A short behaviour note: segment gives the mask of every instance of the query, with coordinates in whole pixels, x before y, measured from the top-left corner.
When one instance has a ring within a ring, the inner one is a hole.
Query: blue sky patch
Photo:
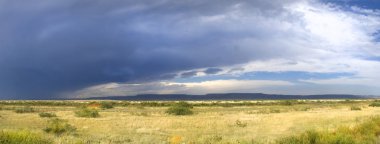
[[[379,9],[380,7],[380,1],[378,0],[321,0],[322,2],[335,4],[343,6],[355,6],[368,9]]]

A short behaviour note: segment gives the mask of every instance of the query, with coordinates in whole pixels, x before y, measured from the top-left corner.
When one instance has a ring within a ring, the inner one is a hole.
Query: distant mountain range
[[[133,96],[113,96],[99,97],[95,97],[85,98],[85,100],[118,100],[141,101],[166,101],[187,100],[193,101],[202,100],[275,100],[298,99],[357,99],[374,98],[374,96],[349,95],[345,94],[334,94],[312,95],[282,95],[274,94],[252,93],[221,93],[219,94],[212,94],[198,95],[176,94],[145,94]]]

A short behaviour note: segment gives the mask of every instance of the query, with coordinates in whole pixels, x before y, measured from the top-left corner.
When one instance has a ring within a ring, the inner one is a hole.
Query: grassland
[[[291,140],[304,139],[305,135],[311,132],[329,134],[337,133],[342,129],[347,129],[347,133],[354,133],[355,128],[359,127],[380,115],[380,107],[372,107],[373,100],[293,100],[291,101],[197,101],[189,102],[192,106],[192,114],[180,116],[171,115],[166,112],[175,102],[141,102],[107,101],[98,102],[86,101],[0,101],[0,129],[3,133],[19,131],[33,135],[42,136],[53,143],[287,143]],[[74,132],[58,134],[44,132],[53,118],[60,119],[65,122],[62,126],[69,126]],[[76,112],[84,107],[95,110],[100,114],[96,117],[77,117]],[[308,141],[303,143],[313,143]]]

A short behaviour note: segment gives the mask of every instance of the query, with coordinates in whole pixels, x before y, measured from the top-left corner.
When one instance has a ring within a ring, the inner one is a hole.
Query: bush
[[[30,131],[1,131],[0,134],[0,144],[52,144],[53,142],[49,139],[39,134],[28,132]]]
[[[375,107],[380,107],[380,102],[379,101],[375,101],[373,102],[368,106]]]
[[[24,106],[26,107],[16,108],[15,111],[17,113],[32,113],[36,111],[31,107],[29,106]]]
[[[298,101],[292,100],[286,100],[284,101],[279,102],[282,104],[280,105],[291,106]]]
[[[246,127],[247,125],[247,123],[244,123],[239,120],[236,120],[235,123],[236,126],[239,127]]]
[[[102,106],[99,106],[103,109],[109,109],[113,108],[115,103],[113,102],[108,102],[104,101],[99,104]]]
[[[174,115],[190,115],[194,113],[190,110],[193,108],[191,104],[184,102],[178,102],[180,103],[176,103],[171,106],[166,112],[166,113]]]
[[[62,119],[54,118],[55,119],[49,119],[47,127],[43,129],[44,131],[48,133],[52,133],[57,135],[61,135],[65,133],[69,134],[75,132],[76,128],[67,123],[67,121]]]
[[[43,112],[44,113],[39,113],[39,116],[42,117],[48,117],[48,118],[52,117],[56,117],[56,114],[55,113],[51,113]]]
[[[100,116],[97,110],[96,109],[84,108],[80,108],[79,110],[75,111],[75,115],[78,117],[82,117],[95,118]]]
[[[360,107],[356,106],[351,106],[350,110],[351,109],[353,111],[358,111],[362,110]]]

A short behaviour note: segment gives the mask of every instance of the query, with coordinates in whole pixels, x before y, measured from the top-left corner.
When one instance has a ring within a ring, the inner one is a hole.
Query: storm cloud
[[[293,1],[279,1],[269,2],[261,0],[253,1],[180,1],[149,0],[137,1],[113,1],[91,0],[77,1],[73,0],[61,1],[47,1],[35,0],[25,1],[3,0],[0,3],[0,62],[0,90],[2,98],[47,98],[93,85],[111,82],[137,82],[171,78],[166,75],[180,71],[200,68],[215,67],[241,63],[254,59],[266,58],[263,54],[259,54],[260,48],[255,49],[239,46],[238,41],[247,37],[252,37],[256,35],[236,26],[238,22],[249,24],[249,22],[236,19],[216,23],[212,22],[229,13],[236,12],[245,14],[249,12],[260,16],[273,16],[282,13],[284,5]]]

